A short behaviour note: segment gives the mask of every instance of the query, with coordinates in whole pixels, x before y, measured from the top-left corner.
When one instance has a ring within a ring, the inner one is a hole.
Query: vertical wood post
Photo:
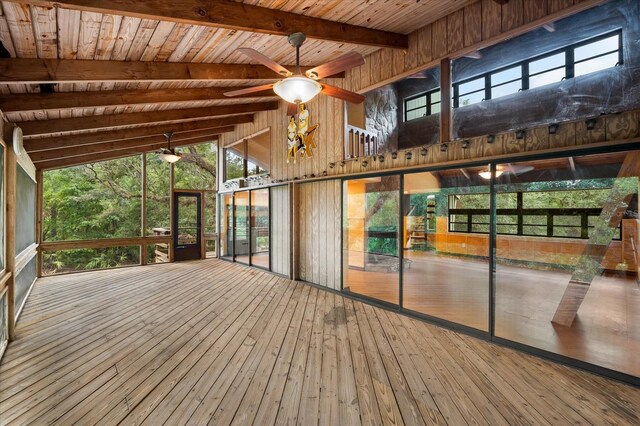
[[[289,191],[289,220],[290,224],[289,237],[290,241],[289,270],[289,278],[294,280],[298,279],[299,240],[299,227],[297,219],[297,198],[296,194],[297,188],[295,183],[289,183],[288,189]]]
[[[445,58],[441,60],[440,67],[440,79],[441,101],[440,124],[440,143],[448,143],[451,139],[451,117],[452,113],[451,104],[451,100],[452,96],[451,91],[451,62],[450,58]]]
[[[143,153],[141,161],[142,161],[141,168],[141,194],[142,192],[141,201],[141,236],[144,238],[146,235],[146,229],[147,225],[146,218],[147,185],[146,153]],[[140,245],[140,264],[144,266],[148,263],[147,254],[147,247],[145,243]]]
[[[6,262],[6,272],[12,273],[7,282],[8,326],[8,341],[13,340],[15,335],[16,314],[15,303],[15,262],[16,254],[15,250],[16,212],[16,173],[17,161],[11,143],[7,143],[5,168],[6,166],[6,208],[5,212],[6,242],[5,250]],[[5,123],[4,140],[10,142],[13,126]]]
[[[42,219],[43,221],[43,171],[39,169],[36,172],[36,243],[38,244],[37,259],[37,272],[36,276],[39,278],[42,277],[43,255],[42,251],[40,248],[43,238],[42,232],[43,228]]]
[[[174,163],[171,163],[170,166],[170,230],[171,240],[168,246],[169,248],[169,262],[174,262],[174,244],[173,233],[176,231],[173,229],[174,217]]]

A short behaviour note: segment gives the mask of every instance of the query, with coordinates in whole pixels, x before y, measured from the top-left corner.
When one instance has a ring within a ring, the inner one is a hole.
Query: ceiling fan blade
[[[273,84],[266,84],[268,85],[263,85],[259,86],[244,88],[242,89],[225,92],[224,95],[228,97],[232,97],[237,96],[249,94],[257,92],[265,91],[273,88]]]
[[[297,110],[298,108],[297,104],[289,103],[287,103],[287,116],[294,116],[297,114]]]
[[[294,74],[282,66],[268,57],[253,49],[249,48],[238,48],[237,50],[252,59],[258,62],[279,74],[284,77],[288,77]]]
[[[311,69],[306,72],[306,75],[310,78],[317,80],[336,74],[364,64],[365,60],[361,54],[356,52],[349,52],[331,61]]]
[[[356,103],[357,104],[361,103],[366,99],[363,95],[343,89],[337,87],[322,83],[322,89],[321,93],[333,97],[352,103]]]

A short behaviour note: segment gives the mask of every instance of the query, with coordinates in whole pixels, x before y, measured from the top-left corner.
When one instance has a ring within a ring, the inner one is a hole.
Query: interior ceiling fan
[[[300,68],[300,49],[306,38],[303,33],[295,33],[288,36],[288,41],[296,50],[296,70],[295,74],[266,56],[251,48],[239,48],[238,51],[274,71],[285,78],[273,84],[263,85],[224,93],[230,97],[248,94],[273,89],[275,93],[290,104],[289,110],[291,115],[292,108],[297,110],[297,104],[307,102],[320,93],[353,103],[361,103],[365,100],[363,95],[324,83],[317,82],[319,80],[364,64],[364,57],[356,52],[349,52],[333,60],[309,70],[303,75]]]

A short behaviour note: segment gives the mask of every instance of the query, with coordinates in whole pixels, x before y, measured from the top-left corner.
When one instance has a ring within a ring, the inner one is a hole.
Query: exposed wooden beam
[[[238,64],[173,63],[167,62],[139,62],[117,61],[48,59],[5,58],[0,60],[0,82],[7,84],[39,84],[63,82],[68,83],[76,82],[81,83],[110,81],[115,82],[189,81],[230,80],[277,80],[283,77],[262,65]],[[340,73],[332,78],[344,77],[344,73]],[[300,67],[304,71],[314,67]],[[295,65],[289,67],[295,70]]]
[[[211,87],[205,88],[156,89],[148,90],[125,90],[74,92],[40,93],[0,95],[0,110],[5,113],[44,110],[55,110],[75,108],[89,108],[143,104],[150,104],[195,101],[203,101],[223,99],[230,100],[223,93],[230,90],[243,89],[234,87]],[[238,97],[249,97],[253,98],[275,96],[274,92],[270,90]]]
[[[66,0],[60,1],[16,0],[20,3],[49,7],[60,6],[71,9],[121,15],[206,26],[220,27],[224,28],[285,36],[297,32],[302,32],[311,38],[347,43],[404,49],[408,49],[408,37],[405,35],[338,22],[247,4],[224,0],[191,0],[177,1],[155,0]]]
[[[89,154],[93,154],[136,147],[151,146],[155,146],[162,143],[165,148],[167,145],[165,137],[160,135],[130,139],[78,146],[70,148],[63,148],[30,153],[31,160],[35,163],[63,158]],[[199,139],[208,137],[214,140],[216,135],[233,131],[235,126],[227,126],[213,129],[201,130],[193,132],[186,132],[174,135],[171,140],[171,147],[180,146],[181,143],[187,143],[192,139]]]
[[[36,163],[37,169],[42,170],[53,169],[85,164],[130,156],[158,150],[166,146],[166,141],[157,144],[123,149],[106,152],[96,153],[58,159]],[[174,146],[186,146],[209,142],[217,142],[217,138],[207,137],[201,137],[188,140],[181,144],[177,144]]]
[[[16,123],[22,128],[24,135],[44,135],[61,132],[79,131],[93,129],[103,129],[123,126],[165,122],[194,120],[200,118],[239,114],[278,109],[278,102],[261,102],[249,104],[229,105],[197,108],[129,113],[108,115],[100,115],[77,118],[69,118],[50,120],[31,121]]]
[[[159,136],[168,131],[172,131],[176,135],[185,132],[200,131],[237,124],[248,123],[253,121],[253,114],[246,114],[227,117],[181,123],[162,124],[157,126],[141,127],[118,130],[102,131],[98,132],[57,136],[35,139],[25,139],[24,144],[25,150],[29,153],[53,149],[66,148],[77,146],[113,141],[137,138],[148,136]]]

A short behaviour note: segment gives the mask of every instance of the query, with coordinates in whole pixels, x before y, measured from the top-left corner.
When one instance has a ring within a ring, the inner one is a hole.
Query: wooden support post
[[[173,229],[174,217],[174,167],[175,163],[171,163],[170,166],[170,227],[171,231],[170,234],[172,238],[168,245],[169,251],[168,256],[169,254],[169,262],[174,262],[174,244],[173,233],[176,231]]]
[[[297,206],[296,187],[295,183],[289,183],[288,188],[289,210],[289,218],[290,224],[289,237],[290,241],[289,248],[290,246],[289,263],[289,278],[295,280],[299,278],[297,265],[298,261],[299,241],[297,215]]]
[[[16,313],[15,302],[15,277],[16,255],[15,249],[16,229],[16,183],[17,161],[16,156],[12,148],[11,143],[7,143],[5,166],[6,168],[6,179],[5,183],[6,189],[5,232],[5,262],[6,271],[11,274],[7,282],[8,326],[8,340],[12,341],[15,336]],[[5,123],[4,135],[3,135],[5,142],[11,140],[12,125]]]
[[[141,157],[142,164],[141,165],[141,194],[142,192],[141,201],[141,236],[144,237],[146,236],[146,230],[147,226],[146,219],[146,211],[147,189],[146,180],[147,182],[146,153],[143,153]],[[140,264],[144,266],[148,263],[147,254],[147,245],[143,243],[140,247]]]
[[[627,154],[618,174],[617,178],[611,190],[607,201],[603,207],[592,235],[587,244],[578,262],[563,296],[554,315],[552,323],[568,327],[572,325],[578,311],[594,278],[603,270],[601,265],[618,226],[621,224],[624,214],[633,195],[639,191],[638,176],[640,176],[640,152],[636,151]],[[631,188],[626,178],[635,178],[635,182]]]
[[[451,62],[450,58],[443,58],[440,63],[440,79],[441,101],[440,124],[440,142],[441,144],[449,142],[451,139],[451,117],[452,113],[451,102],[452,97],[451,90],[452,85],[451,80]]]
[[[44,209],[43,200],[43,170],[37,170],[36,173],[36,242],[38,244],[37,261],[37,273],[36,275],[38,278],[42,277],[43,255],[40,245],[41,245],[43,238],[42,231],[43,233],[43,207]]]

